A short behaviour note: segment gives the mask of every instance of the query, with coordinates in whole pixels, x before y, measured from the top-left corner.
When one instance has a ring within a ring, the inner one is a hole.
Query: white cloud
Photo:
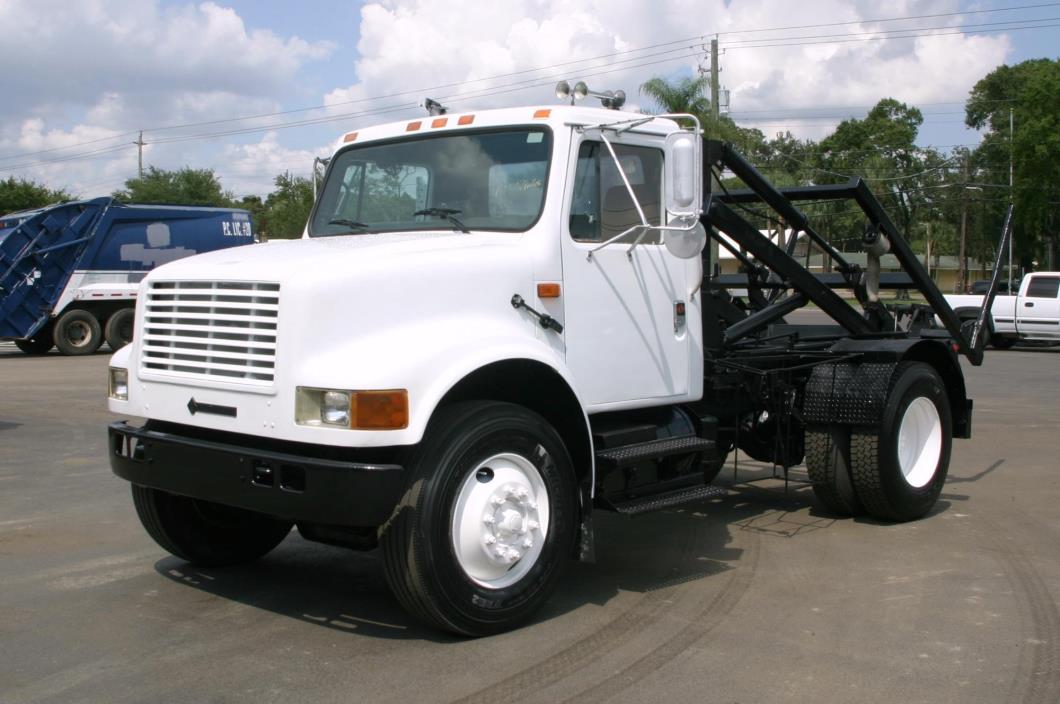
[[[272,190],[275,176],[288,171],[294,176],[310,177],[314,158],[320,156],[328,156],[332,150],[332,145],[323,145],[315,149],[291,149],[280,145],[277,132],[268,132],[260,141],[250,144],[226,146],[221,153],[216,168],[224,187],[237,193],[250,193],[265,194]]]
[[[148,128],[145,162],[167,167],[211,165],[218,150],[217,143],[188,141],[163,144],[174,137],[222,131],[233,126],[203,124],[178,130],[156,128],[278,111],[305,64],[326,58],[335,48],[331,42],[311,42],[265,30],[248,28],[235,11],[212,2],[174,6],[140,0],[90,0],[74,3],[57,0],[8,0],[0,3],[0,25],[6,28],[0,47],[0,65],[5,66],[0,107],[0,158],[0,172],[39,180],[90,196],[111,191],[136,172],[135,130]]]
[[[310,43],[296,37],[283,38],[268,30],[248,30],[236,12],[210,2],[162,9],[157,3],[138,0],[101,0],[71,3],[60,0],[9,0],[0,4],[0,26],[5,27],[4,41],[0,43],[0,64],[5,67],[4,80],[8,90],[16,92],[22,100],[4,100],[0,110],[8,114],[29,107],[93,104],[105,91],[137,96],[154,96],[173,91],[209,92],[214,91],[259,95],[285,86],[306,61],[325,58],[333,48],[330,43]]]
[[[276,172],[308,173],[313,157],[328,150],[291,147],[322,142],[359,125],[423,114],[416,106],[428,95],[461,110],[530,103],[555,103],[551,88],[558,79],[585,79],[594,90],[625,88],[631,103],[649,104],[637,89],[649,77],[691,75],[707,60],[704,46],[715,32],[723,32],[722,83],[731,90],[734,115],[769,135],[787,128],[802,137],[823,137],[840,118],[750,120],[765,114],[863,115],[866,107],[887,96],[915,104],[963,101],[974,82],[1010,57],[1012,46],[1007,35],[943,35],[891,41],[858,41],[775,47],[749,46],[747,40],[771,39],[758,44],[777,44],[793,37],[955,24],[960,16],[892,23],[870,21],[888,17],[945,13],[964,9],[957,0],[898,0],[883,7],[873,0],[816,0],[810,4],[776,0],[667,0],[617,3],[612,0],[383,0],[362,6],[354,83],[323,91],[330,118],[345,117],[308,131],[297,129],[166,142],[176,137],[226,132],[242,125],[224,122],[146,133],[145,162],[165,168],[189,166],[214,168],[236,193],[268,192]],[[341,68],[324,63],[336,52],[331,42],[309,41],[285,34],[280,16],[269,30],[249,27],[235,11],[216,2],[170,5],[158,0],[0,0],[2,86],[0,105],[0,178],[12,173],[92,195],[111,191],[136,170],[135,130],[184,123],[202,123],[299,107],[313,99],[299,98],[308,71]],[[741,30],[822,25],[767,33]],[[278,122],[320,115],[308,113],[274,118]],[[85,159],[54,161],[72,153]],[[336,28],[336,37],[347,37],[347,28]]]
[[[368,108],[368,103],[343,104],[370,96],[412,90],[388,104],[415,104],[428,94],[460,108],[552,102],[550,86],[557,78],[585,78],[592,88],[624,88],[632,102],[648,102],[637,95],[639,85],[652,76],[690,75],[708,61],[704,46],[714,32],[722,32],[721,83],[732,90],[733,114],[751,116],[755,111],[816,108],[846,106],[856,115],[885,96],[909,102],[963,101],[974,82],[1004,61],[1012,48],[1007,36],[943,35],[902,40],[807,44],[800,46],[753,46],[790,42],[796,37],[826,38],[830,35],[955,24],[960,17],[901,22],[868,22],[887,18],[953,12],[960,9],[956,0],[900,1],[882,8],[878,3],[835,0],[795,3],[778,0],[732,3],[715,0],[675,0],[653,3],[616,3],[605,0],[516,0],[486,5],[476,0],[411,0],[407,2],[376,2],[363,7],[356,84],[331,91],[326,100],[337,112]],[[800,122],[745,122],[770,134],[787,128],[803,136],[821,137],[838,119]],[[484,83],[480,79],[551,65],[549,70],[506,76]],[[769,32],[741,30],[819,25],[820,27]],[[360,117],[361,124],[389,119],[386,115]],[[669,42],[677,42],[637,52],[619,53]],[[457,82],[459,86],[427,89]],[[606,55],[603,59],[570,63]]]

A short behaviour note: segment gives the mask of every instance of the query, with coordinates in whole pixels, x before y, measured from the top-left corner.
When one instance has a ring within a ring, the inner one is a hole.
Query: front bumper
[[[122,420],[108,426],[110,464],[114,474],[134,484],[259,512],[295,522],[365,527],[379,526],[387,520],[400,499],[405,487],[405,473],[399,464],[348,461],[314,456],[305,446],[292,444],[287,448],[260,449],[250,446],[255,439],[244,436],[204,439],[182,434],[179,428],[162,430],[132,427]]]

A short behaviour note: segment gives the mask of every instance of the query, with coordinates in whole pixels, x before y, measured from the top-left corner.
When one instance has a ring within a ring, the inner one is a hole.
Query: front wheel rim
[[[906,409],[899,426],[897,455],[900,469],[906,482],[914,488],[921,488],[927,485],[935,475],[942,452],[942,422],[936,406],[929,398],[921,396],[913,400]]]
[[[467,577],[480,586],[490,589],[502,589],[518,582],[532,569],[540,556],[549,527],[549,499],[547,487],[537,467],[528,458],[512,453],[501,453],[478,463],[465,477],[454,505],[452,517],[452,544],[457,562]]]

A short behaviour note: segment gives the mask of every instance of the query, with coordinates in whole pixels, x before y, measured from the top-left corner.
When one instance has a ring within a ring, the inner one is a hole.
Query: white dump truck
[[[380,548],[388,582],[407,611],[439,628],[474,636],[520,625],[549,597],[568,558],[592,559],[594,510],[632,515],[724,495],[711,481],[734,448],[786,468],[806,461],[818,497],[832,512],[905,522],[931,511],[946,478],[952,438],[970,436],[971,413],[957,354],[982,360],[917,259],[863,183],[778,190],[725,144],[704,139],[695,117],[639,114],[566,104],[433,115],[347,132],[332,156],[304,237],[195,256],[160,267],[146,276],[139,291],[133,342],[113,356],[109,372],[109,409],[147,422],[110,425],[110,460],[115,473],[131,482],[135,507],[148,533],[171,554],[200,566],[223,566],[263,557],[295,526],[306,539],[359,549]],[[866,213],[869,258],[895,253],[907,273],[885,276],[847,264],[793,204],[801,199],[853,198]],[[839,271],[816,277],[739,215],[741,202],[772,208],[794,229],[829,251]],[[919,288],[946,328],[905,332],[877,295],[880,287]],[[708,239],[721,231],[748,266],[735,282],[714,276]],[[811,300],[835,321],[830,325],[792,326],[783,317]],[[721,171],[742,178],[748,190],[720,190]],[[858,310],[832,289],[853,289],[863,304]]]

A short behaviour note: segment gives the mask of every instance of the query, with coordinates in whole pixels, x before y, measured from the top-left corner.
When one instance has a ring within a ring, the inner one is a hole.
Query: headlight
[[[108,396],[114,400],[128,401],[128,370],[123,368],[109,367]]]
[[[296,423],[301,425],[381,430],[406,428],[408,424],[408,398],[406,390],[362,391],[337,390],[307,387],[296,387]]]

